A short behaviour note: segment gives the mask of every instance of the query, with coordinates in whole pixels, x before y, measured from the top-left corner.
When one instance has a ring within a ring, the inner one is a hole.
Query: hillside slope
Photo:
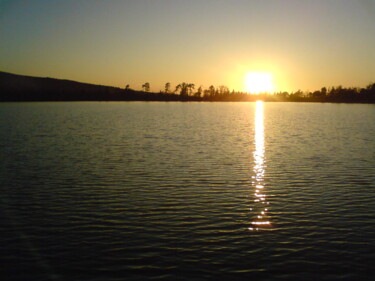
[[[178,95],[168,95],[161,93],[148,93],[140,91],[128,90],[114,87],[97,85],[53,78],[46,78],[18,75],[0,71],[0,101],[120,101],[143,100],[179,100]]]

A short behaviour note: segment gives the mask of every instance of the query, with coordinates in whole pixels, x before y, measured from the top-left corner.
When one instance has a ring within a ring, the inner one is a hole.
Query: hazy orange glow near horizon
[[[124,88],[128,83],[132,89],[141,89],[142,84],[149,81],[152,91],[162,90],[168,81],[173,89],[181,82],[194,83],[196,88],[224,85],[237,91],[276,91],[317,90],[324,86],[364,87],[375,81],[375,36],[371,36],[375,27],[375,3],[370,0],[358,0],[307,1],[287,0],[283,1],[269,0],[262,1],[242,0],[230,1],[212,0],[200,1],[196,0],[110,1],[41,1],[6,0],[0,2],[0,71],[26,75],[66,79]]]

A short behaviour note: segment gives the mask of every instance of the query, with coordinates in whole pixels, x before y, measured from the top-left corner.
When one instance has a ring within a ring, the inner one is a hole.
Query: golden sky
[[[128,84],[135,89],[141,89],[142,84],[149,81],[152,91],[163,89],[166,82],[170,82],[173,89],[180,82],[186,82],[207,88],[211,85],[225,85],[234,90],[244,91],[246,72],[265,72],[272,73],[275,91],[315,90],[325,86],[348,86],[363,87],[375,80],[375,2],[371,0],[316,0],[312,1],[286,0],[281,1],[221,0],[157,0],[109,1],[80,0],[72,1],[0,1],[0,71],[36,76],[60,78],[105,85],[124,87]]]

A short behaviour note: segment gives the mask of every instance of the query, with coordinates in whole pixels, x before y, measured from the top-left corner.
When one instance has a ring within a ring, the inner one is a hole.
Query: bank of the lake
[[[304,92],[300,90],[291,93],[285,92],[280,92],[272,94],[250,94],[243,92],[230,91],[228,87],[222,86],[216,87],[212,85],[207,89],[200,87],[196,89],[194,84],[184,82],[176,86],[175,90],[166,87],[165,91],[155,92],[151,92],[148,83],[143,92],[131,89],[129,85],[124,88],[90,84],[67,80],[26,76],[13,74],[0,71],[0,102],[45,101],[185,101],[224,101],[251,102],[259,100],[271,102],[318,102],[341,103],[375,103],[375,83],[370,83],[367,87],[363,88],[354,87],[350,88],[344,88],[340,86],[327,88],[323,87],[319,90],[311,92]]]

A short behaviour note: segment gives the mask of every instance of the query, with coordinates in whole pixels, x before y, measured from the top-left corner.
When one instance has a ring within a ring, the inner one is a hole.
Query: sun
[[[245,78],[245,91],[251,93],[251,94],[268,93],[272,93],[274,90],[273,79],[272,74],[271,74],[267,72],[247,72]]]

